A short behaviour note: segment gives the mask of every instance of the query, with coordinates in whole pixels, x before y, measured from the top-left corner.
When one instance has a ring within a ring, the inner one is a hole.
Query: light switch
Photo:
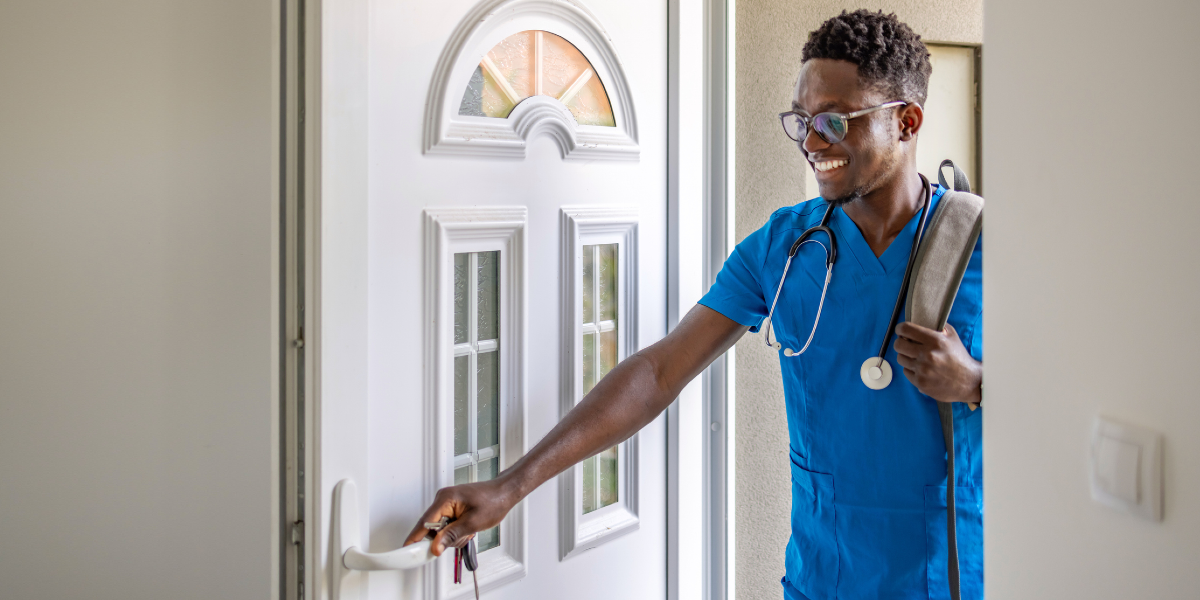
[[[1157,521],[1162,519],[1162,449],[1161,437],[1158,433],[1136,426],[1098,417],[1093,430],[1091,449],[1091,482],[1093,499],[1109,507]]]
[[[1105,492],[1136,506],[1138,500],[1139,458],[1140,446],[1103,435],[1098,438],[1096,449],[1096,471],[1097,482]]]

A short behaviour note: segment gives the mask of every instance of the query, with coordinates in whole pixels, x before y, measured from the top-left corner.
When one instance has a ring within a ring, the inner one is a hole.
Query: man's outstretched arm
[[[666,338],[622,361],[610,372],[527,454],[493,480],[444,488],[438,492],[432,504],[408,536],[405,545],[414,543],[426,537],[425,522],[435,522],[445,515],[454,521],[438,533],[432,544],[433,554],[440,555],[444,548],[461,546],[475,533],[496,526],[517,503],[539,486],[573,465],[627,439],[658,416],[690,381],[736,342],[749,329],[704,306],[697,304]]]

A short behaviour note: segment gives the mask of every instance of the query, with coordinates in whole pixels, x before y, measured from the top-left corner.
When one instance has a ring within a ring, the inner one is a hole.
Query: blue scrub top
[[[919,392],[904,376],[891,341],[886,356],[894,371],[891,385],[880,391],[869,390],[860,380],[862,362],[877,353],[897,298],[920,216],[916,214],[881,257],[876,257],[855,224],[839,207],[829,220],[837,238],[838,253],[820,323],[808,351],[796,358],[780,355],[789,430],[792,486],[791,536],[786,551],[785,597],[795,600],[822,600],[836,598],[948,598],[945,531],[946,453],[935,401]],[[776,211],[766,224],[739,244],[700,303],[757,332],[777,288],[790,246],[805,229],[819,224],[828,204],[821,197]],[[981,411],[957,402],[954,406],[956,457],[956,499],[962,599],[983,598]],[[784,348],[801,349],[813,325],[825,275],[825,252],[815,244],[804,244],[794,259],[775,311],[773,333]],[[948,319],[973,357],[982,361],[982,239],[976,246]],[[934,209],[945,190],[939,187],[931,199]]]

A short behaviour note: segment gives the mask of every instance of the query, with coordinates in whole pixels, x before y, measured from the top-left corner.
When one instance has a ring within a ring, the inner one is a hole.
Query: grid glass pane
[[[597,247],[598,276],[597,276],[600,313],[599,321],[617,321],[617,244],[604,244]]]
[[[469,253],[455,253],[454,258],[454,344],[466,343],[468,339],[468,287]]]
[[[469,414],[470,410],[469,401],[469,356],[459,356],[454,358],[454,455],[461,455],[469,452]]]
[[[597,379],[601,379],[617,365],[617,332],[616,329],[599,334],[599,373]]]
[[[594,299],[594,269],[595,246],[589,245],[584,245],[582,255],[582,301],[583,323],[593,323],[595,314],[593,301]]]
[[[490,447],[499,443],[499,350],[478,354],[477,385],[477,449]]]
[[[595,350],[596,334],[584,334],[583,339],[583,357],[582,361],[583,365],[583,395],[589,393],[594,386],[597,379],[595,371]]]
[[[591,457],[582,462],[582,468],[583,472],[582,479],[582,508],[583,514],[587,514],[597,509],[596,486],[596,475],[597,457]]]
[[[618,498],[618,448],[614,446],[597,456],[598,467],[599,507],[605,507],[616,503]]]
[[[493,479],[497,476],[499,468],[499,458],[493,458],[480,462],[478,465],[478,474],[477,481],[487,481]]]
[[[476,537],[477,552],[483,552],[500,546],[500,537],[499,532],[500,526],[478,533]]]
[[[464,466],[454,470],[454,485],[460,485],[470,483],[470,466]]]
[[[497,339],[499,334],[499,251],[478,253],[477,282],[478,288],[478,341]]]

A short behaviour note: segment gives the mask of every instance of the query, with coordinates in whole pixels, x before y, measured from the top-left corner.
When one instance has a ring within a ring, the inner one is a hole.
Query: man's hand
[[[433,503],[414,528],[404,543],[405,547],[424,539],[429,532],[423,525],[427,522],[437,522],[443,517],[449,517],[452,521],[436,534],[431,545],[431,552],[438,557],[448,547],[463,547],[477,532],[486,530],[498,525],[515,504],[510,493],[506,492],[503,477],[483,482],[450,487],[439,490]]]
[[[898,324],[896,331],[898,338],[894,344],[899,364],[903,367],[905,375],[921,392],[941,402],[963,402],[975,404],[981,402],[982,363],[974,359],[967,351],[954,328],[949,323],[941,333],[909,322]]]

